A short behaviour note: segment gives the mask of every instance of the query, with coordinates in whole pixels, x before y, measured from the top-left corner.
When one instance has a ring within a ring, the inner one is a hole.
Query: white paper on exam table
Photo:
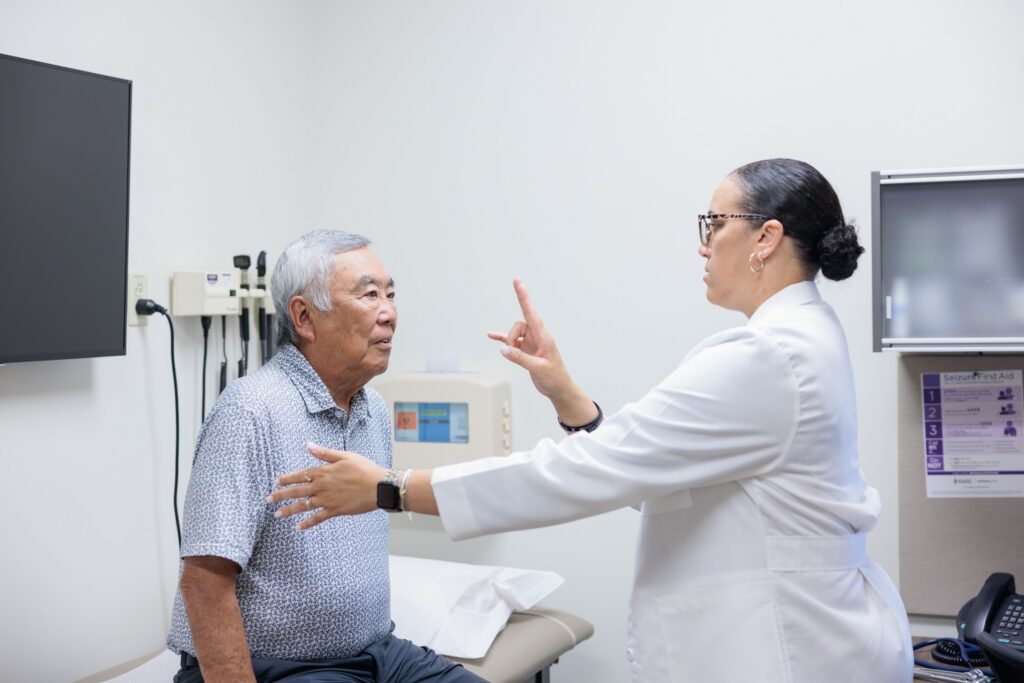
[[[504,627],[512,611],[531,608],[564,583],[564,579],[554,572],[468,564],[399,556],[390,556],[392,618],[396,624],[395,635],[429,647],[440,654],[469,659],[477,659],[484,656],[496,636]]]

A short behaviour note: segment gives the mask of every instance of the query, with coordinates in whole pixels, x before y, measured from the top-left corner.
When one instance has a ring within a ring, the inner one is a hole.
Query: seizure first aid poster
[[[1024,497],[1024,390],[1021,370],[923,373],[921,379],[927,497],[932,498]]]

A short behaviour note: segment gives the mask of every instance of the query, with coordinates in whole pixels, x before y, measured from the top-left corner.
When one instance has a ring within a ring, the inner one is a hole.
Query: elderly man
[[[387,369],[397,319],[392,278],[362,236],[336,231],[315,231],[290,244],[277,262],[272,281],[280,350],[266,366],[229,386],[216,402],[199,435],[185,506],[180,582],[167,645],[183,657],[176,683],[267,682],[287,679],[289,683],[481,681],[462,667],[391,634],[388,563],[389,519],[383,510],[320,525],[314,533],[297,531],[293,522],[275,517],[275,508],[265,500],[278,474],[317,464],[306,448],[312,442],[337,449],[360,451],[384,467],[391,467],[390,418],[384,401],[364,384]],[[315,501],[306,500],[308,510],[316,510]]]

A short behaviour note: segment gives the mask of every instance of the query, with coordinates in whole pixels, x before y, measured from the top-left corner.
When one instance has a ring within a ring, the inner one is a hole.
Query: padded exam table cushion
[[[456,659],[470,670],[491,683],[522,683],[557,660],[562,655],[593,634],[593,626],[584,619],[563,611],[545,608],[535,608],[527,611],[513,612],[505,628],[495,639],[485,657],[478,659]],[[180,657],[167,650],[152,655],[83,679],[76,683],[167,683],[179,669]]]
[[[505,628],[497,637],[484,658],[475,660],[456,659],[472,671],[491,683],[522,683],[557,660],[562,655],[594,634],[593,626],[584,619],[563,611],[545,608],[535,608],[528,611],[513,612]]]

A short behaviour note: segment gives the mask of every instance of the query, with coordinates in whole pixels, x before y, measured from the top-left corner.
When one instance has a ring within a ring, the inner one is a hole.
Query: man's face
[[[330,283],[331,311],[311,310],[316,323],[315,345],[319,356],[329,364],[331,374],[338,376],[342,374],[353,380],[360,379],[364,383],[387,370],[397,319],[397,312],[394,300],[394,283],[381,261],[366,248],[335,254],[335,266]]]

